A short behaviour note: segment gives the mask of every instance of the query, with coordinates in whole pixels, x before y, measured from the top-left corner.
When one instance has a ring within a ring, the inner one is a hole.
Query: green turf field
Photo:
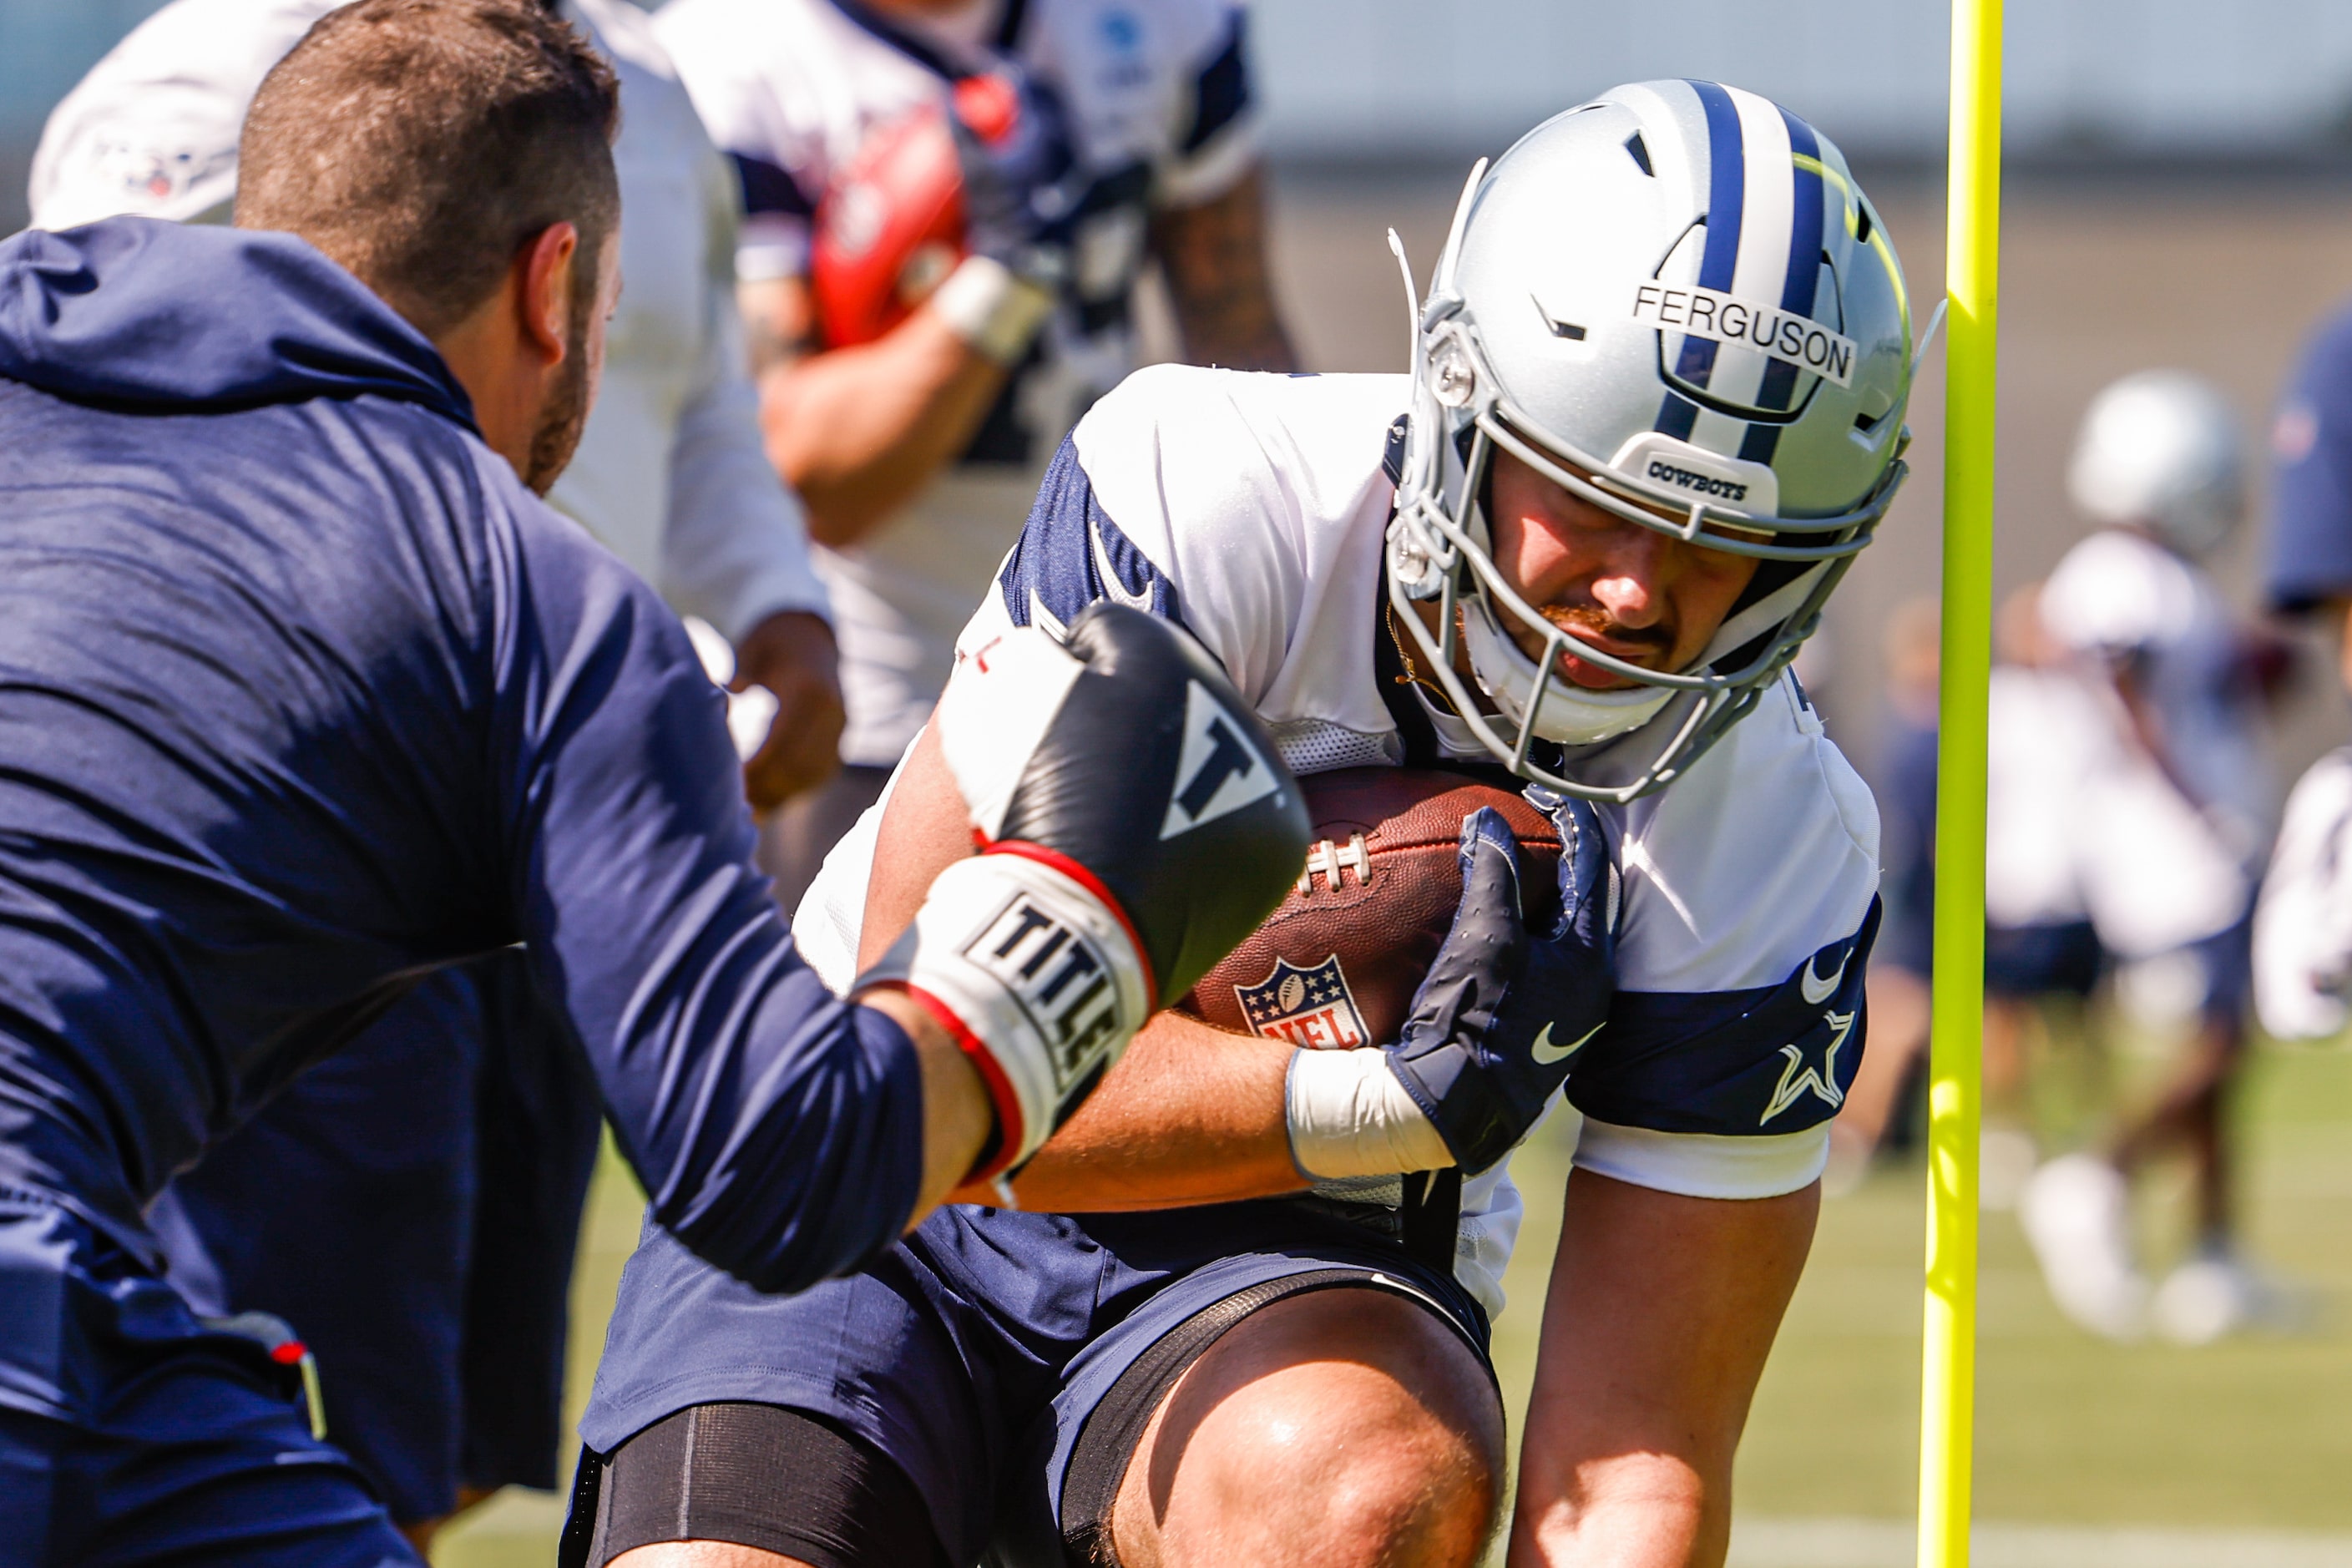
[[[2352,1565],[2352,1336],[2336,1308],[2352,1291],[2352,1054],[2273,1050],[2262,1057],[2241,1109],[2252,1133],[2244,1195],[2258,1255],[2315,1294],[2318,1317],[2305,1335],[2240,1340],[2203,1350],[2108,1346],[2073,1331],[2047,1302],[2011,1215],[1985,1216],[1978,1517],[2009,1525],[2204,1529],[2170,1557],[2161,1538],[2032,1529],[1988,1533],[1979,1562],[2087,1568],[2092,1563]],[[1915,1499],[1921,1200],[1917,1170],[1895,1165],[1826,1207],[1812,1259],[1759,1396],[1738,1471],[1737,1564],[1869,1568],[1909,1561],[1902,1528]],[[1566,1164],[1558,1147],[1532,1146],[1517,1158],[1529,1214],[1496,1345],[1515,1414],[1531,1373],[1537,1314]],[[575,1382],[584,1390],[612,1289],[635,1233],[635,1200],[625,1172],[608,1161],[589,1221],[576,1300]],[[500,1500],[445,1540],[440,1568],[498,1568],[551,1562],[555,1501],[517,1494]],[[2150,1245],[2159,1258],[2172,1231],[2160,1191],[2147,1205]]]

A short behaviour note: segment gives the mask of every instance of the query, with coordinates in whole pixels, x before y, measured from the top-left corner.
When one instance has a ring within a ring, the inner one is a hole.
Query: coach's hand
[[[1530,933],[1521,917],[1518,856],[1512,833],[1498,813],[1484,808],[1465,821],[1459,847],[1465,892],[1447,940],[1424,981],[1387,1065],[1433,1126],[1465,1173],[1475,1173],[1499,1160],[1529,1131],[1605,1020],[1614,990],[1614,872],[1596,814],[1585,801],[1543,799],[1560,833],[1559,917],[1551,930]]]
[[[783,612],[761,619],[735,647],[736,670],[728,689],[738,693],[758,685],[774,696],[778,705],[761,744],[744,763],[745,794],[754,811],[764,813],[824,781],[839,767],[838,743],[846,721],[837,670],[837,649],[831,628],[821,616],[806,612]]]
[[[1037,629],[1013,630],[961,662],[934,715],[941,751],[965,803],[982,853],[940,873],[907,933],[857,984],[902,987],[928,1008],[972,1056],[995,1103],[998,1139],[976,1175],[990,1176],[1026,1158],[1086,1097],[1163,998],[1181,995],[1280,903],[1311,838],[1301,794],[1258,721],[1199,644],[1171,624],[1124,607],[1097,605],[1073,621],[1066,647]]]

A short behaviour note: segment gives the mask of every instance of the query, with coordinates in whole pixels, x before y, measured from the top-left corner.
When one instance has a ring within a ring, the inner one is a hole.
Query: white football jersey
[[[589,35],[620,76],[624,115],[614,154],[623,201],[622,264],[626,284],[610,327],[600,393],[572,461],[549,498],[661,591],[681,613],[706,618],[730,640],[780,610],[827,612],[796,501],[775,477],[763,451],[733,295],[734,174],[712,145],[643,13],[619,0],[568,0],[562,13]],[[126,36],[52,111],[33,164],[29,193],[35,226],[58,230],[124,212],[189,221],[227,221],[235,195],[237,143],[247,106],[265,75],[320,18],[347,0],[174,0]]]
[[[2281,1038],[2315,1038],[2338,1034],[2347,1023],[2347,994],[2352,991],[2352,747],[2333,752],[2312,765],[2290,794],[2255,916],[2252,955],[2255,1002],[2264,1029]]]
[[[1625,1181],[1688,1195],[1748,1199],[1795,1191],[1818,1177],[1827,1155],[1827,1127],[1860,1060],[1863,970],[1854,952],[1874,925],[1879,823],[1874,804],[1792,680],[1784,679],[1720,743],[1664,790],[1602,812],[1622,874],[1616,999],[1607,1026],[1582,1050],[1565,1095],[1579,1119],[1577,1164]],[[1016,625],[1061,626],[1102,597],[1177,620],[1205,644],[1266,721],[1291,767],[1302,773],[1402,761],[1404,746],[1375,680],[1383,542],[1394,489],[1383,465],[1389,430],[1408,403],[1402,375],[1290,376],[1160,366],[1137,374],[1092,408],[1057,456],[1018,545],[961,637],[968,651]],[[828,859],[793,922],[802,949],[831,984],[849,982],[881,806],[875,807]],[[1521,1208],[1503,1165],[1466,1183],[1456,1271],[1493,1312]]]
[[[2040,669],[2003,664],[1991,671],[1988,704],[1986,918],[1995,926],[2018,927],[2074,922],[2089,919],[2080,860],[2081,814],[2088,779],[2112,768],[2114,719],[2099,692],[2072,669]]]
[[[746,209],[737,266],[746,280],[805,275],[814,211],[832,182],[877,131],[946,97],[950,73],[976,68],[992,51],[1010,56],[1064,100],[1078,160],[1092,179],[1077,229],[1072,302],[1052,321],[964,458],[894,517],[847,548],[817,553],[835,606],[849,721],[841,752],[849,763],[890,765],[926,719],[951,665],[955,635],[1019,531],[1046,463],[1072,420],[1133,365],[1129,308],[1151,208],[1199,204],[1228,190],[1255,157],[1238,5],[1223,0],[981,0],[940,16],[886,16],[855,0],[674,0],[655,21],[715,140],[737,162]]]
[[[2075,656],[2078,676],[2101,700],[2043,734],[2017,737],[2046,797],[2038,807],[2067,819],[2074,880],[2103,943],[2127,959],[2150,956],[2220,932],[2245,917],[2273,808],[2272,785],[2256,725],[2256,700],[2241,675],[2233,619],[2210,576],[2199,566],[2137,533],[2105,529],[2070,549],[2041,590],[2040,616],[2047,633]],[[2126,664],[2156,716],[2164,756],[2148,756],[2106,683],[2106,670]],[[2053,756],[2081,759],[2074,766],[2052,766]]]

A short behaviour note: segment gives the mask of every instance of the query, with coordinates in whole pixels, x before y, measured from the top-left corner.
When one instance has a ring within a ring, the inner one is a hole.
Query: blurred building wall
[[[1538,120],[1619,81],[1676,76],[1709,77],[1764,91],[1820,123],[1853,153],[1908,159],[1940,154],[1946,115],[1947,6],[1913,0],[1255,0],[1254,38],[1276,155],[1350,162],[1495,151]],[[2352,5],[2335,0],[2049,0],[2009,8],[2007,121],[2011,146],[2021,153],[2112,153],[2149,158],[2305,156],[2352,140]]]
[[[1682,74],[1711,77],[1763,90],[1817,121],[1853,153],[1875,158],[1927,159],[1941,151],[1945,112],[1946,6],[1916,0],[1255,0],[1255,43],[1275,155],[1285,159],[1358,163],[1444,161],[1497,149],[1538,120],[1618,81]],[[2009,132],[2017,153],[2160,159],[2301,157],[2352,147],[2352,4],[2336,0],[2048,0],[2009,9]],[[48,108],[93,60],[161,0],[0,0],[0,233],[22,224],[25,164]]]

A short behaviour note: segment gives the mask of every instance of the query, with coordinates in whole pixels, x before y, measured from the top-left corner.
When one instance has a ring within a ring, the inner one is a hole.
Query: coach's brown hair
[[[582,309],[593,298],[600,247],[619,219],[619,196],[610,148],[619,118],[617,79],[583,37],[532,0],[362,0],[325,16],[265,79],[248,111],[240,143],[236,222],[241,226],[294,231],[352,272],[430,337],[461,321],[494,292],[521,247],[553,223],[569,219],[582,235],[575,265]]]

